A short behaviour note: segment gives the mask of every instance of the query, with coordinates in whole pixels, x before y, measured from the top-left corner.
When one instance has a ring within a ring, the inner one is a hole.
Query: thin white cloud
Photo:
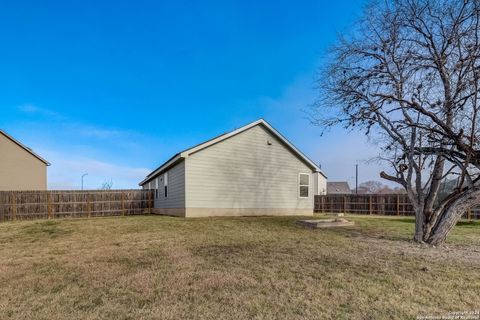
[[[69,123],[64,126],[64,130],[73,131],[77,134],[89,138],[106,139],[119,138],[127,136],[133,136],[139,134],[135,132],[130,130],[123,130],[113,129],[96,126],[84,124],[76,123]]]
[[[33,104],[23,104],[18,107],[19,110],[25,113],[30,114],[34,114],[39,115],[56,118],[63,118],[60,114],[54,111],[44,108],[42,108]]]
[[[31,116],[16,127],[29,128],[24,136],[25,141],[36,148],[39,153],[52,164],[48,169],[48,189],[79,189],[81,185],[81,174],[89,173],[85,180],[85,187],[91,189],[98,189],[106,181],[112,181],[114,189],[125,188],[138,188],[138,184],[151,170],[136,165],[143,159],[141,155],[145,150],[144,143],[149,139],[138,132],[130,130],[121,130],[79,122],[57,112],[31,104],[24,104],[17,108],[22,112]]]
[[[72,119],[65,115],[46,108],[40,107],[34,104],[24,104],[17,107],[19,110],[26,114],[40,116],[44,118],[48,118],[48,123],[43,122],[46,119],[36,119],[35,122],[29,123],[30,127],[39,125],[43,128],[39,130],[44,133],[53,133],[56,137],[60,131],[63,136],[80,137],[88,139],[93,139],[92,142],[96,140],[110,140],[111,143],[131,146],[135,146],[135,141],[139,141],[143,138],[141,134],[132,130],[120,130],[116,128],[110,128],[86,123],[82,123]]]
[[[138,167],[134,167],[107,162],[92,158],[79,155],[72,155],[60,151],[42,150],[42,154],[46,156],[52,164],[48,169],[48,185],[49,189],[80,189],[81,185],[81,177],[84,173],[88,173],[84,180],[84,186],[88,189],[99,189],[104,181],[112,181],[114,189],[133,188],[138,188],[138,184],[150,171],[150,169]]]

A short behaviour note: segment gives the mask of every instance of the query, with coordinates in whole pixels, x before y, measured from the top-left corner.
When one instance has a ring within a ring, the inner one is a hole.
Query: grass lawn
[[[156,216],[123,217],[14,222],[0,223],[0,319],[266,319],[414,319],[416,315],[437,315],[452,311],[471,311],[480,309],[480,223],[462,223],[456,227],[446,246],[441,248],[426,247],[409,242],[414,228],[413,219],[357,216],[348,218],[356,222],[356,226],[343,229],[313,230],[295,226],[296,218],[282,217],[187,219]]]

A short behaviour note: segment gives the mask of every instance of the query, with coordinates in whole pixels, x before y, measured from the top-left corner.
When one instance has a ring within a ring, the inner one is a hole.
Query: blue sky
[[[112,180],[114,188],[133,188],[147,173],[179,150],[262,117],[268,121],[315,161],[320,163],[331,180],[348,180],[353,183],[354,163],[361,164],[361,180],[378,179],[378,167],[362,162],[376,153],[361,134],[336,129],[321,137],[321,130],[310,125],[303,112],[315,99],[314,80],[326,49],[334,42],[338,32],[347,29],[360,13],[364,2],[349,0],[325,1],[23,1],[3,1],[0,13],[0,127],[32,148],[52,163],[48,176],[50,188],[79,188],[81,173],[88,172],[85,184],[89,188],[98,188],[103,182]]]

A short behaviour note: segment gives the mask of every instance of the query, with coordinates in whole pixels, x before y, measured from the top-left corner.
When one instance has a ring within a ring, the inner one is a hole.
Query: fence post
[[[343,211],[346,215],[347,211],[347,202],[346,197],[345,195],[343,200],[344,207],[343,205],[344,209]]]
[[[1,198],[0,205],[0,222],[4,221],[5,217],[5,204],[7,203],[4,203],[4,197],[2,197],[2,192],[0,192],[0,200]]]
[[[124,199],[124,192],[122,192],[121,195],[121,202],[122,212],[122,216],[126,215],[125,214],[125,210]]]
[[[369,199],[369,215],[372,215],[372,197],[370,194]]]
[[[397,193],[396,200],[397,200],[396,202],[396,206],[397,216],[400,215],[400,197]]]
[[[151,192],[152,193],[149,189],[148,196],[148,209],[149,207],[148,213],[151,214],[152,209],[152,205],[151,201],[152,202]]]
[[[14,192],[11,192],[11,202],[12,216],[12,220],[16,220],[16,215],[17,211],[15,195]]]
[[[53,218],[52,211],[51,195],[50,192],[47,191],[47,204],[48,218],[51,219]]]
[[[88,193],[86,194],[87,200],[87,215],[89,219],[91,216],[91,206],[89,194]]]
[[[471,220],[471,216],[472,212],[471,213],[471,208],[469,208],[467,212],[468,220]]]

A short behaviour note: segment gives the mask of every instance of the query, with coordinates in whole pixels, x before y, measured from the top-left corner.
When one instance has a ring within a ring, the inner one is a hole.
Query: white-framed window
[[[159,180],[158,176],[155,180],[155,198],[158,199],[158,195],[159,181],[157,180]]]
[[[309,188],[310,190],[310,174],[306,173],[299,173],[299,180],[298,178],[299,184],[299,197],[302,198],[308,198],[310,193]]]
[[[168,196],[168,172],[165,172],[164,175],[164,179],[163,177],[164,183],[164,197],[167,198]]]

